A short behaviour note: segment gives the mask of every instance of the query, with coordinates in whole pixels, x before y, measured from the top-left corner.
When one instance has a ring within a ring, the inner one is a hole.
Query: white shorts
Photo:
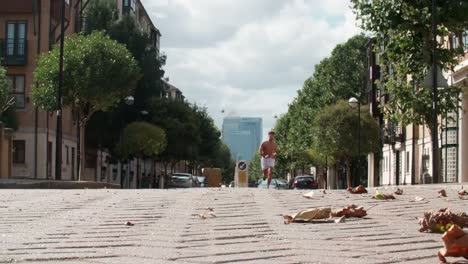
[[[262,158],[261,160],[261,164],[262,170],[264,170],[270,168],[274,168],[275,164],[275,159],[271,158]]]

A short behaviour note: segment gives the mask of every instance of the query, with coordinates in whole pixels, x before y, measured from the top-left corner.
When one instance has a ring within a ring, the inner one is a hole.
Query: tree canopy
[[[374,34],[376,38],[376,43],[374,47],[379,57],[379,63],[383,73],[382,80],[379,84],[379,88],[383,94],[388,94],[391,100],[381,109],[387,118],[403,125],[414,124],[427,124],[432,128],[433,99],[432,90],[422,86],[423,80],[430,70],[432,62],[432,53],[433,36],[431,31],[432,13],[431,1],[414,1],[402,0],[388,1],[352,0],[352,7],[363,29]],[[468,28],[468,1],[438,0],[437,5],[437,35],[440,39],[444,39],[452,34],[456,34]],[[454,49],[445,47],[446,41],[437,41],[437,55],[435,61],[438,66],[445,70],[451,70],[458,62],[458,57],[464,53],[463,48]],[[453,87],[449,89],[439,89],[440,110],[438,114],[444,115],[458,110],[458,97],[460,92],[458,88]]]
[[[141,158],[146,157],[155,157],[161,153],[165,149],[166,145],[166,136],[164,130],[156,126],[146,122],[133,122],[125,128],[123,133],[122,142],[119,146],[119,151],[121,155],[127,158],[132,156]]]
[[[64,57],[63,105],[69,106],[82,118],[87,118],[97,111],[106,111],[112,108],[133,90],[137,81],[140,77],[139,68],[133,57],[124,46],[99,32],[88,35],[76,35],[66,38],[64,49],[67,56]],[[34,103],[42,109],[51,111],[56,110],[56,99],[58,87],[57,75],[58,76],[59,49],[56,45],[51,52],[40,56],[34,74],[38,87],[31,92]]]
[[[349,106],[347,101],[342,100],[333,105],[326,106],[314,119],[314,127],[313,132],[314,138],[312,146],[313,151],[323,156],[330,157],[330,161],[342,161],[347,164],[348,170],[352,158],[367,154],[371,152],[379,152],[381,144],[380,137],[380,128],[376,122],[369,113],[367,107],[361,108],[361,120],[359,117],[357,109],[353,111]],[[352,186],[349,173],[348,172],[348,187]],[[360,130],[360,149],[358,145],[359,137]]]
[[[62,92],[63,105],[71,108],[81,128],[80,135],[81,141],[80,152],[84,153],[85,126],[90,117],[96,112],[110,110],[132,92],[140,76],[138,65],[130,52],[122,45],[100,32],[95,32],[89,35],[74,35],[65,39],[64,50],[67,55],[64,58],[64,72]],[[51,111],[56,110],[57,102],[58,81],[59,47],[55,45],[51,52],[39,56],[34,74],[38,87],[32,91],[32,98],[35,105],[44,110]],[[83,170],[85,155],[81,155],[81,166],[80,175]]]
[[[15,102],[14,98],[11,94],[10,88],[9,85],[6,74],[6,70],[4,67],[0,66],[0,118],[2,118],[4,113],[13,106]]]
[[[347,99],[351,97],[358,97],[363,101],[365,93],[366,81],[365,77],[367,57],[365,45],[369,39],[363,35],[356,35],[345,42],[336,46],[329,57],[323,59],[315,68],[313,75],[306,80],[301,90],[299,90],[297,96],[289,106],[288,112],[280,117],[277,121],[275,128],[277,142],[281,150],[279,153],[277,171],[284,175],[289,171],[306,167],[319,161],[317,158],[310,155],[310,149],[314,139],[313,134],[313,123],[315,117],[321,110],[325,106],[336,103],[338,100]]]

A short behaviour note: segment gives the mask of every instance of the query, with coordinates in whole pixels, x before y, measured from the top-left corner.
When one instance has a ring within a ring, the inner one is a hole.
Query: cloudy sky
[[[162,33],[161,50],[167,55],[166,76],[170,78],[170,82],[182,90],[188,100],[206,106],[220,129],[224,116],[262,117],[264,124],[264,134],[274,126],[274,116],[286,112],[288,105],[302,86],[304,80],[312,74],[315,64],[328,55],[335,45],[358,33],[354,17],[349,7],[349,0],[142,0],[153,21]]]

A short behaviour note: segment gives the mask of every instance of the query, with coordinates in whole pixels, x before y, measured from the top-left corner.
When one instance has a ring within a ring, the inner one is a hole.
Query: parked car
[[[313,178],[315,177],[306,175],[304,176],[296,176],[294,179],[294,181],[292,187],[294,189],[318,189],[318,182]]]
[[[197,179],[199,183],[199,187],[207,187],[206,178],[205,176],[195,176]]]
[[[190,188],[197,187],[197,182],[191,174],[183,173],[175,173],[170,176],[169,187],[172,188]]]
[[[280,180],[276,179],[272,179],[270,184],[270,188],[275,189],[287,189],[287,184],[284,183]],[[267,180],[263,180],[259,183],[258,188],[262,189],[266,189],[267,187]]]

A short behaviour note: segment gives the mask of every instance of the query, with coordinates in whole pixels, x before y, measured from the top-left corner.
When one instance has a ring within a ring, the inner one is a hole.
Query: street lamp
[[[128,96],[126,97],[125,97],[124,101],[127,106],[131,106],[134,104],[134,100],[135,101],[133,96]],[[124,144],[123,143],[123,137],[122,133],[125,125],[125,121],[123,117],[121,120],[122,124],[122,131],[120,135],[120,145]],[[128,162],[127,161],[126,178],[127,186],[129,186],[129,171],[130,167]],[[121,189],[125,188],[124,187],[124,179],[121,174],[120,180],[121,184]],[[120,167],[123,168],[123,166]]]
[[[361,112],[360,108],[361,104],[359,100],[357,98],[353,97],[351,98],[350,98],[348,102],[350,107],[353,108],[358,108],[358,158],[357,163],[358,161],[357,168],[357,178],[360,182],[360,165],[361,145]]]
[[[134,100],[135,101],[133,96],[127,96],[125,99],[125,103],[130,106],[134,104]]]

